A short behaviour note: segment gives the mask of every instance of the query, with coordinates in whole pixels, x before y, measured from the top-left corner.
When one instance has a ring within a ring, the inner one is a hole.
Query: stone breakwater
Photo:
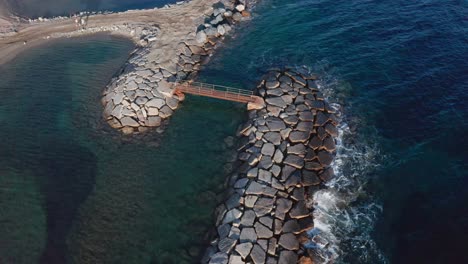
[[[216,234],[209,247],[202,262],[212,264],[264,263],[273,264],[314,263],[316,259],[313,249],[308,249],[307,245],[312,241],[307,232],[312,230],[314,226],[312,214],[313,193],[334,177],[333,170],[330,166],[334,158],[336,138],[338,134],[338,112],[328,104],[323,95],[317,88],[314,76],[290,70],[269,72],[256,90],[266,101],[266,108],[249,111],[249,121],[239,130],[240,142],[238,150],[238,169],[227,179],[227,199],[216,208]]]
[[[200,9],[202,19],[198,25],[185,30],[169,32],[164,32],[159,29],[157,24],[151,25],[140,25],[136,26],[126,25],[118,26],[118,31],[126,35],[130,35],[138,40],[140,46],[131,56],[119,76],[113,78],[103,93],[102,103],[104,107],[104,117],[110,126],[120,130],[125,134],[145,131],[149,128],[160,126],[164,120],[171,116],[178,107],[180,102],[184,100],[183,94],[175,94],[172,83],[180,80],[194,79],[201,66],[208,58],[213,51],[216,45],[225,35],[229,33],[235,24],[249,17],[244,1],[232,1],[226,0],[214,4],[210,9]],[[100,31],[102,28],[91,28],[92,31]]]

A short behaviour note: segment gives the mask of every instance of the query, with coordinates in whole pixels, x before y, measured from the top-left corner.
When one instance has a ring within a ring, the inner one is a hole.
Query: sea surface
[[[468,3],[464,1],[424,1],[264,0],[256,7],[252,21],[240,27],[234,37],[227,39],[201,73],[200,80],[248,89],[252,89],[266,69],[272,67],[307,67],[320,75],[320,87],[332,102],[341,105],[343,114],[338,153],[334,166],[337,177],[327,188],[315,194],[315,223],[327,243],[316,246],[325,259],[333,259],[338,263],[468,263],[466,242],[468,235],[467,115],[468,79]],[[212,223],[211,213],[216,203],[232,153],[226,145],[226,138],[235,134],[236,126],[246,119],[244,106],[190,96],[171,119],[167,130],[160,136],[156,131],[143,138],[122,138],[102,124],[99,97],[104,86],[125,60],[133,47],[128,41],[102,37],[59,42],[53,46],[32,50],[0,69],[0,137],[0,233],[0,263],[60,263],[64,261],[85,263],[109,262],[118,263],[192,263],[205,244],[204,235]]]

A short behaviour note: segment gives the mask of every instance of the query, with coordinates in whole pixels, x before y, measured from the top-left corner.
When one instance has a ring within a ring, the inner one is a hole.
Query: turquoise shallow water
[[[340,263],[468,263],[464,250],[468,227],[467,198],[467,145],[464,139],[467,132],[468,35],[466,19],[467,1],[378,2],[374,1],[288,0],[267,0],[258,5],[253,21],[239,29],[235,39],[227,39],[225,47],[218,51],[201,74],[200,80],[251,89],[266,68],[287,65],[307,65],[321,73],[323,89],[343,105],[348,129],[340,181],[332,188],[340,196],[328,196],[329,200],[342,198],[345,205],[330,211],[333,221],[327,224],[336,238]],[[66,258],[92,264],[99,260],[121,263],[182,263],[189,260],[188,251],[195,255],[211,220],[210,215],[216,202],[214,197],[224,177],[223,166],[230,155],[223,143],[245,116],[242,106],[190,97],[173,117],[159,147],[154,146],[160,136],[151,134],[145,139],[124,140],[101,124],[99,95],[110,76],[118,69],[132,47],[128,42],[114,39],[64,42],[51,49],[34,50],[0,70],[0,134],[3,140],[0,144],[0,256],[18,263],[34,263],[42,258],[45,264]]]
[[[245,110],[237,105],[192,98],[174,116],[162,138],[155,131],[144,138],[122,138],[104,125],[101,118],[100,94],[110,77],[119,69],[133,47],[129,41],[101,36],[87,39],[65,40],[29,51],[1,69],[0,93],[3,99],[0,109],[0,165],[0,234],[0,263],[193,263],[204,246],[206,233],[212,222],[211,214],[216,204],[216,196],[224,179],[224,166],[231,154],[224,143],[225,138],[234,134]]]

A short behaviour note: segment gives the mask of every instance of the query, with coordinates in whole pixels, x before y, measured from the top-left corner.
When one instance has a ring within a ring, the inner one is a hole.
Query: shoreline
[[[206,63],[218,44],[233,28],[237,23],[250,19],[250,14],[240,0],[193,0],[163,8],[146,10],[132,10],[119,13],[99,14],[73,19],[54,19],[23,26],[16,35],[0,38],[0,65],[14,59],[19,53],[51,40],[61,38],[80,37],[98,33],[105,33],[129,38],[136,44],[136,48],[118,74],[112,79],[104,90],[102,99],[104,120],[113,128],[119,130],[124,134],[132,134],[145,132],[151,128],[163,129],[164,121],[171,116],[184,98],[183,94],[175,94],[172,84],[176,81],[195,79],[202,64]]]

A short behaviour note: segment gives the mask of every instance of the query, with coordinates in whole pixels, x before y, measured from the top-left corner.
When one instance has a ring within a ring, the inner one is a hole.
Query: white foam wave
[[[371,172],[375,170],[379,154],[378,149],[369,142],[347,143],[354,135],[346,122],[346,118],[341,112],[342,121],[338,128],[339,134],[337,141],[337,153],[332,165],[336,177],[325,186],[327,187],[315,192],[310,202],[313,207],[314,227],[309,233],[310,241],[307,246],[313,250],[316,257],[315,261],[325,263],[384,263],[388,262],[371,237],[371,233],[377,218],[382,211],[382,207],[373,201],[371,197],[366,193],[365,186]],[[329,101],[339,97],[336,93],[339,82],[337,78],[329,74],[321,72],[321,78],[317,83],[318,87]],[[331,106],[341,110],[342,106],[336,103]],[[316,68],[312,71],[317,72]]]

